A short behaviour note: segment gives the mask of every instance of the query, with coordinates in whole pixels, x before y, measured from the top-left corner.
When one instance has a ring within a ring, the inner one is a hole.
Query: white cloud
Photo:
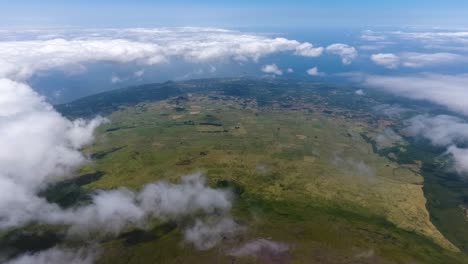
[[[461,55],[450,53],[416,53],[404,53],[399,56],[402,58],[402,65],[406,67],[413,68],[419,68],[432,66],[452,64],[455,63],[459,63],[468,61],[466,57]]]
[[[234,235],[240,230],[239,226],[230,218],[217,218],[217,219],[206,221],[196,220],[195,224],[187,229],[184,234],[184,237],[186,241],[193,243],[196,248],[200,250],[206,250],[212,248],[224,239]]]
[[[429,140],[432,145],[438,146],[447,147],[447,153],[453,157],[454,167],[459,174],[464,175],[468,172],[468,149],[457,147],[458,144],[464,144],[468,142],[468,123],[458,118],[452,116],[442,115],[432,117],[419,115],[407,121],[407,128],[403,131],[410,136],[420,136]]]
[[[313,68],[307,70],[307,74],[311,76],[319,76],[324,74],[322,73],[320,73],[317,67],[313,67]]]
[[[446,146],[464,142],[468,142],[468,123],[467,123],[460,119],[452,116],[440,115],[433,117],[419,115],[419,116],[414,117],[407,121],[407,127],[404,132],[412,136],[421,136],[429,140],[434,146]]]
[[[353,47],[346,44],[338,43],[330,45],[326,48],[326,49],[328,53],[340,56],[344,65],[348,65],[352,63],[353,60],[357,58],[358,53],[356,49]]]
[[[146,185],[141,192],[136,193],[124,188],[108,191],[100,191],[93,196],[91,205],[65,210],[56,210],[40,216],[36,221],[52,224],[57,224],[70,226],[69,234],[83,236],[93,232],[93,236],[99,233],[117,235],[130,227],[143,226],[148,219],[155,218],[165,221],[181,219],[186,217],[203,215],[210,216],[214,223],[200,218],[196,220],[195,226],[202,225],[206,228],[213,228],[210,234],[212,238],[209,248],[213,246],[219,241],[214,236],[220,237],[224,234],[234,232],[239,226],[228,216],[232,205],[232,194],[227,191],[213,189],[207,186],[204,178],[199,174],[182,177],[180,184],[172,184],[163,181]],[[231,228],[228,230],[215,227],[221,223],[226,223],[229,221]],[[187,227],[186,233],[194,232],[192,227]],[[188,242],[198,243],[193,236]]]
[[[357,95],[361,95],[359,96],[365,95],[365,92],[361,89],[359,89],[355,91],[356,96]]]
[[[289,73],[294,73],[294,69],[292,68],[288,68],[287,71]]]
[[[454,160],[454,165],[455,169],[458,173],[462,175],[466,175],[467,172],[468,174],[468,149],[465,149],[459,148],[455,146],[450,146],[447,151],[447,153],[451,154]]]
[[[0,230],[22,226],[34,222],[69,226],[70,235],[86,235],[89,231],[117,234],[129,227],[144,225],[149,216],[161,219],[185,218],[189,214],[209,215],[213,219],[219,218],[217,223],[199,219],[206,229],[211,227],[208,246],[216,242],[224,234],[218,225],[225,226],[230,222],[231,232],[236,225],[229,216],[231,198],[229,193],[207,187],[201,175],[186,177],[178,185],[161,182],[148,185],[139,193],[123,189],[96,192],[90,205],[65,210],[38,196],[38,192],[49,184],[70,176],[72,172],[87,161],[79,149],[93,141],[93,131],[106,120],[99,117],[92,120],[68,120],[55,111],[51,105],[30,87],[19,81],[25,81],[39,72],[54,70],[82,69],[86,63],[102,62],[133,63],[148,65],[167,62],[174,57],[196,62],[203,62],[214,59],[253,60],[276,52],[295,51],[302,43],[281,38],[270,38],[222,30],[185,28],[180,30],[160,29],[148,30],[140,29],[107,31],[97,34],[90,31],[80,31],[78,36],[59,34],[60,39],[37,38],[18,41],[0,41],[0,159]],[[19,262],[37,258],[38,263],[48,256],[60,253],[46,252],[20,257]],[[195,224],[185,230],[189,233],[196,229],[202,234],[203,228]],[[141,71],[134,76],[143,75]],[[198,242],[190,236],[193,243]]]
[[[398,68],[398,67],[400,63],[400,59],[397,55],[390,53],[378,53],[380,54],[375,54],[371,55],[371,60],[375,63],[381,66],[383,66],[387,68],[392,69]]]
[[[406,45],[417,46],[423,49],[426,49],[432,51],[456,51],[465,53],[468,52],[466,45],[468,42],[468,32],[464,31],[450,31],[435,30],[431,31],[390,31],[384,32],[365,31],[360,38],[368,42],[365,46],[381,46],[382,49],[386,46],[401,43],[405,43]]]
[[[398,105],[393,105],[383,104],[381,105],[380,105],[373,107],[373,109],[376,113],[381,114],[388,117],[394,118],[398,118],[402,116],[402,114],[406,113],[410,110],[409,109],[402,107]]]
[[[468,79],[468,74],[454,75],[428,74],[420,74],[413,76],[384,76],[374,75],[364,76],[362,81],[365,86],[376,88],[380,88],[400,96],[420,100],[425,100],[444,106],[453,111],[468,115],[468,100],[466,100],[468,93],[467,87]]]
[[[88,122],[83,120],[69,121],[61,116],[41,97],[27,85],[4,79],[0,79],[0,126],[0,143],[2,147],[0,151],[0,174],[10,178],[14,178],[16,182],[44,182],[49,177],[53,177],[65,174],[76,166],[81,164],[84,160],[78,149],[92,141],[94,129],[104,121],[101,117]]]
[[[464,44],[468,43],[468,32],[464,31],[446,31],[410,32],[397,31],[387,33],[398,38],[406,40],[419,41],[426,43],[431,43],[448,44],[452,43],[459,44]]]
[[[36,192],[45,185],[67,175],[74,169],[83,164],[86,160],[79,151],[83,146],[90,143],[93,139],[93,130],[105,120],[99,117],[91,121],[77,120],[72,122],[64,118],[59,114],[41,97],[27,85],[0,78],[0,134],[0,143],[1,147],[0,152],[0,228],[10,227],[30,220],[35,216],[32,208],[43,205],[44,201],[34,196]]]
[[[70,264],[93,264],[97,256],[97,252],[95,250],[87,249],[78,249],[78,250],[59,248],[52,248],[47,250],[36,253],[31,253],[20,256],[16,258],[5,263],[6,264]]]
[[[262,72],[269,74],[280,75],[284,74],[283,73],[281,69],[275,64],[270,64],[262,67]]]
[[[312,44],[300,42],[283,38],[272,38],[261,35],[249,34],[230,30],[195,28],[156,28],[154,29],[131,29],[109,30],[103,29],[99,31],[88,30],[78,31],[68,34],[56,34],[53,39],[33,37],[19,41],[0,41],[0,77],[4,77],[17,80],[25,80],[38,72],[56,69],[60,70],[83,69],[85,64],[105,61],[109,62],[126,63],[133,62],[145,65],[152,65],[168,62],[172,59],[182,59],[186,61],[199,63],[217,60],[232,60],[241,61],[252,60],[256,61],[262,57],[273,54],[288,51],[300,56],[311,57],[318,57],[324,52],[322,47],[315,48]]]
[[[322,55],[324,50],[324,48],[322,47],[315,48],[313,45],[307,42],[305,42],[296,47],[296,50],[295,54],[298,55],[306,57],[318,57]]]
[[[289,246],[286,244],[265,239],[256,239],[258,240],[251,241],[237,248],[231,250],[229,253],[230,256],[241,257],[246,256],[261,257],[265,257],[265,255],[269,257],[277,260],[280,256],[288,252]]]
[[[379,65],[390,69],[394,69],[399,67],[400,65],[409,68],[419,68],[428,67],[451,64],[460,63],[468,61],[468,57],[462,55],[450,53],[425,53],[408,52],[397,55],[391,53],[387,53],[373,54],[370,59],[375,63]]]
[[[104,61],[110,61],[122,63],[127,63],[137,61],[149,65],[164,63],[167,59],[165,53],[159,45],[150,43],[144,43],[120,39],[94,40],[76,40],[54,39],[43,41],[22,41],[0,42],[0,77],[8,78],[18,80],[26,80],[36,73],[53,69],[66,70],[71,67],[83,67],[82,63],[90,63]]]
[[[388,38],[387,37],[379,33],[375,32],[371,30],[365,30],[361,35],[361,39],[365,40],[366,41],[379,42],[384,41]]]

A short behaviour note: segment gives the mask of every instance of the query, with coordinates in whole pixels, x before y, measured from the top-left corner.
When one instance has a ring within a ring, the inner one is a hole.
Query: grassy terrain
[[[100,240],[101,256],[97,263],[401,263],[468,263],[466,252],[468,238],[467,223],[459,206],[467,196],[465,185],[449,177],[437,161],[441,150],[428,149],[427,144],[381,137],[397,127],[401,118],[382,115],[375,107],[385,104],[402,104],[401,100],[369,91],[368,96],[356,96],[352,87],[337,88],[315,83],[280,80],[213,79],[147,85],[103,93],[56,107],[60,112],[70,118],[104,115],[112,121],[98,128],[95,143],[82,151],[93,160],[78,171],[79,177],[58,183],[40,194],[65,208],[88,203],[93,190],[123,187],[138,190],[145,184],[161,180],[176,182],[184,175],[202,171],[211,187],[230,188],[236,195],[232,212],[234,218],[244,229],[234,237],[227,237],[215,249],[200,251],[184,241],[181,222],[153,222],[148,230],[132,230],[118,237]],[[49,248],[58,243],[79,246],[84,241],[64,241],[62,227],[32,226],[0,234],[0,248],[11,248],[13,253]],[[289,250],[274,260],[262,256],[238,257],[229,256],[229,251],[257,239],[267,239],[288,245]],[[412,103],[414,113],[427,111],[427,105]],[[435,114],[445,110],[431,107],[428,111]]]
[[[247,228],[236,241],[227,241],[212,251],[196,251],[190,246],[182,243],[180,229],[172,229],[156,238],[129,246],[122,240],[104,243],[105,252],[101,263],[182,262],[229,262],[233,259],[225,254],[228,249],[255,238],[269,238],[292,245],[288,258],[294,263],[402,263],[414,261],[422,263],[463,263],[462,257],[457,250],[431,223],[422,188],[423,179],[419,173],[419,167],[415,164],[404,166],[378,155],[362,137],[362,133],[379,133],[385,126],[352,112],[339,113],[337,109],[325,109],[312,102],[305,102],[293,108],[274,101],[260,106],[257,100],[236,97],[206,95],[167,100],[155,103],[143,103],[114,112],[110,117],[111,123],[100,128],[96,144],[85,150],[88,154],[104,153],[115,148],[121,148],[82,168],[82,174],[103,171],[106,175],[86,187],[90,189],[113,188],[124,186],[136,189],[147,183],[163,179],[175,181],[182,175],[200,171],[207,176],[212,187],[228,181],[239,189],[234,211],[235,218]],[[252,261],[248,258],[234,260],[240,263]],[[357,117],[345,118],[353,114]]]

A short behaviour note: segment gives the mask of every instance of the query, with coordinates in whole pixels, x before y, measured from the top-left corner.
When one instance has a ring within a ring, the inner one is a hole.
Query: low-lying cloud
[[[6,264],[65,264],[63,263],[72,264],[90,264],[94,263],[97,257],[97,251],[91,248],[83,249],[72,249],[60,248],[56,247],[47,250],[36,253],[31,253],[22,255],[5,263]]]
[[[248,256],[257,258],[264,261],[266,263],[288,263],[288,255],[289,247],[287,244],[266,239],[258,239],[249,242],[237,248],[231,250],[228,255],[236,257],[244,257]]]
[[[408,68],[418,68],[431,67],[465,62],[468,61],[468,57],[462,55],[451,53],[424,53],[410,52],[407,52],[396,55],[391,53],[383,53],[375,54],[371,55],[371,59],[375,64],[391,69],[395,69],[401,66]]]
[[[203,224],[206,229],[211,229],[211,237],[217,236],[236,230],[237,224],[228,216],[232,205],[232,197],[231,192],[209,188],[201,174],[194,174],[183,177],[178,184],[163,182],[148,184],[139,192],[133,192],[125,188],[107,191],[98,191],[93,197],[90,205],[64,210],[55,210],[34,220],[46,223],[70,226],[69,234],[82,236],[88,233],[117,235],[129,228],[137,226],[144,228],[147,220],[153,218],[165,221],[183,219],[198,214],[210,216],[216,220],[211,222],[199,219],[185,231],[193,234],[194,228]],[[203,242],[208,245],[202,249],[210,248],[215,245],[218,240],[212,239],[211,243]],[[230,228],[225,224],[228,220],[230,224]],[[196,243],[196,238],[188,241]]]
[[[356,160],[352,158],[342,156],[337,154],[334,158],[332,162],[336,167],[342,170],[350,176],[366,177],[370,179],[375,177],[376,175],[375,170],[365,163],[364,161],[360,160]]]
[[[94,129],[106,120],[99,117],[89,121],[82,120],[70,121],[60,115],[40,96],[27,85],[0,78],[0,91],[2,95],[0,101],[0,143],[1,147],[0,152],[0,229],[11,227],[30,220],[35,217],[33,209],[44,202],[34,194],[49,183],[59,180],[68,175],[76,168],[86,162],[85,157],[78,150],[92,141]]]
[[[270,64],[268,65],[264,65],[261,70],[262,70],[262,72],[269,74],[278,75],[282,75],[283,73],[283,71],[275,64]]]
[[[281,38],[273,38],[257,34],[226,30],[205,28],[156,28],[154,29],[123,29],[119,30],[103,29],[99,31],[87,30],[79,31],[69,34],[50,34],[50,32],[42,32],[46,37],[41,37],[41,30],[38,35],[17,41],[9,40],[0,41],[0,77],[8,78],[16,80],[26,80],[36,73],[51,70],[76,71],[77,68],[81,72],[86,69],[85,64],[98,62],[135,63],[143,65],[152,65],[166,63],[176,59],[197,63],[230,60],[241,62],[250,60],[257,61],[261,58],[275,53],[290,52],[298,56],[311,57],[320,57],[324,51],[324,47],[314,47],[311,43]],[[332,51],[347,57],[343,52],[333,49]]]
[[[468,173],[468,149],[459,146],[467,145],[468,141],[468,123],[461,119],[451,116],[443,115],[433,116],[433,117],[425,115],[419,115],[408,120],[406,129],[404,131],[407,135],[414,136],[419,136],[429,140],[433,146],[447,147],[447,153],[453,157],[454,165],[455,170],[460,174],[464,174]]]
[[[371,55],[371,59],[375,64],[391,69],[395,69],[399,67],[400,63],[400,57],[397,56],[397,55],[390,53],[378,53],[380,54],[375,54]]]
[[[344,65],[349,65],[357,58],[358,54],[357,50],[353,47],[346,44],[339,43],[335,43],[328,46],[327,46],[326,50],[328,53],[340,56]]]
[[[468,100],[466,100],[468,93],[467,87],[468,79],[468,74],[453,75],[431,74],[418,74],[411,76],[393,76],[371,75],[365,75],[362,80],[362,84],[369,87],[385,90],[396,95],[412,99],[429,101],[436,104],[443,106],[453,111],[466,115],[468,115]]]
[[[31,222],[62,225],[69,226],[69,234],[103,233],[115,236],[131,226],[143,226],[148,218],[157,218],[163,220],[172,220],[189,216],[198,212],[208,215],[214,214],[228,220],[232,197],[229,192],[207,187],[203,177],[197,174],[184,177],[179,184],[160,182],[147,185],[138,193],[122,188],[117,190],[99,191],[93,195],[91,204],[79,208],[63,209],[37,195],[45,187],[68,176],[75,169],[88,161],[79,151],[82,147],[92,142],[94,129],[106,120],[99,117],[89,121],[81,120],[69,121],[56,112],[47,102],[27,85],[4,79],[0,79],[0,91],[2,95],[0,102],[0,143],[2,147],[0,151],[0,230],[23,226]],[[236,224],[231,222],[231,231]]]
[[[405,133],[412,136],[421,136],[429,140],[434,146],[445,146],[455,144],[463,144],[464,142],[468,142],[468,123],[456,117],[445,115],[440,115],[432,117],[425,115],[419,115],[412,118],[407,121],[407,128],[405,129]]]
[[[320,72],[319,73],[318,67],[315,67],[311,68],[306,71],[308,75],[313,76],[319,76],[324,74]]]
[[[242,230],[239,225],[229,217],[221,217],[217,216],[215,217],[211,217],[203,220],[197,219],[194,224],[186,229],[184,233],[184,239],[189,242],[190,242],[199,250],[206,250],[212,248],[219,243],[224,239],[234,237],[238,231]]]
[[[0,146],[0,230],[22,227],[30,223],[52,224],[67,227],[69,236],[105,235],[112,236],[134,227],[146,228],[148,219],[172,220],[187,219],[181,227],[185,230],[185,238],[199,249],[211,248],[224,237],[237,231],[239,227],[229,215],[232,199],[230,192],[209,188],[200,174],[183,177],[180,183],[157,182],[144,186],[139,193],[123,188],[115,190],[98,191],[92,195],[90,204],[79,207],[64,209],[37,194],[47,186],[70,176],[72,172],[89,161],[79,151],[94,140],[94,130],[106,120],[100,116],[90,120],[69,120],[57,113],[49,103],[24,82],[39,73],[52,70],[83,71],[87,63],[101,62],[124,63],[134,63],[145,65],[165,63],[175,58],[197,63],[212,60],[233,60],[237,61],[254,60],[273,53],[290,51],[297,55],[310,57],[319,56],[322,51],[311,44],[280,38],[274,38],[225,30],[186,28],[182,29],[145,29],[103,30],[99,33],[88,31],[67,34],[63,32],[52,36],[29,36],[25,39],[0,41]],[[57,248],[35,254],[22,256],[11,263],[59,263],[92,262],[92,258],[84,257],[76,251],[70,252]],[[141,76],[145,73],[139,70],[134,76]]]

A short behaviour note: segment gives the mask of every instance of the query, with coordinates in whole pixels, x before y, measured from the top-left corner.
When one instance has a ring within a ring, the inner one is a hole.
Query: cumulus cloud
[[[359,89],[355,91],[355,94],[360,96],[365,95],[365,94],[364,90],[360,89]]]
[[[168,62],[174,59],[182,59],[186,61],[198,63],[231,59],[237,61],[257,60],[265,56],[282,52],[291,52],[299,56],[312,57],[318,57],[324,52],[322,47],[317,48],[307,42],[302,43],[297,41],[283,38],[271,38],[266,36],[219,29],[201,28],[157,28],[153,29],[140,29],[102,30],[98,31],[86,30],[68,34],[55,34],[53,38],[35,38],[31,36],[27,39],[16,41],[10,40],[0,41],[0,77],[4,77],[17,80],[26,80],[36,73],[53,69],[64,70],[76,68],[83,69],[85,64],[97,62],[138,63],[144,65],[154,65]]]
[[[56,112],[45,100],[25,84],[15,82],[5,79],[0,79],[0,124],[0,143],[3,147],[0,151],[0,174],[5,178],[14,179],[14,182],[29,185],[28,187],[35,187],[51,178],[66,174],[79,165],[85,160],[78,150],[93,140],[93,130],[106,120],[102,118],[97,118],[90,121],[81,120],[69,121]]]
[[[201,175],[185,176],[179,184],[161,182],[147,185],[139,193],[124,189],[99,191],[94,194],[89,205],[65,210],[41,197],[37,194],[48,185],[70,176],[72,172],[88,161],[79,151],[93,140],[94,129],[107,120],[100,117],[90,120],[69,120],[60,115],[46,100],[23,82],[40,72],[51,70],[65,70],[73,68],[80,68],[83,64],[96,62],[137,63],[147,65],[167,62],[171,57],[199,62],[215,59],[254,60],[271,53],[283,51],[294,51],[302,43],[280,38],[275,39],[216,29],[184,29],[176,32],[169,30],[146,30],[134,29],[96,34],[79,32],[78,36],[64,34],[52,39],[44,38],[0,41],[0,121],[0,217],[0,230],[20,227],[32,222],[68,226],[70,235],[100,234],[115,235],[131,227],[140,226],[144,227],[148,218],[167,220],[187,217],[191,214],[210,216],[208,222],[201,218],[185,229],[191,242],[196,243],[197,232],[202,239],[203,248],[214,245],[224,233],[233,231],[237,224],[228,216],[232,201],[229,192],[209,188]],[[57,249],[32,255],[26,255],[16,259],[14,263],[23,263],[28,261],[53,263],[58,259],[67,260],[58,263],[74,263],[76,256]],[[137,71],[134,76],[140,76],[145,72]]]
[[[0,131],[0,143],[2,147],[0,151],[0,229],[14,226],[31,220],[36,217],[34,210],[42,207],[45,212],[52,209],[56,206],[46,204],[44,200],[38,198],[35,194],[40,188],[65,176],[86,161],[79,149],[88,144],[93,140],[94,129],[106,120],[98,117],[90,121],[81,120],[71,121],[64,118],[59,114],[40,96],[32,90],[29,86],[6,79],[0,79]]]
[[[298,55],[306,57],[318,57],[322,55],[324,50],[324,48],[322,47],[315,48],[313,45],[307,42],[305,42],[296,47],[296,50],[295,54]]]
[[[400,59],[397,55],[390,53],[378,53],[380,54],[375,54],[371,55],[371,60],[378,65],[383,66],[387,68],[392,69],[398,68],[398,67],[400,63]]]
[[[448,108],[453,111],[467,115],[468,115],[468,100],[466,100],[468,93],[467,87],[468,79],[468,74],[454,75],[428,74],[419,74],[412,76],[386,76],[372,75],[364,76],[362,82],[365,85],[369,87],[383,89],[397,95],[412,99],[429,101]]]
[[[434,146],[445,146],[460,143],[468,142],[468,124],[462,120],[456,117],[445,115],[440,115],[433,117],[419,115],[412,118],[407,121],[407,127],[404,132],[412,136],[421,136],[429,140]]]
[[[0,229],[24,225],[31,221],[41,223],[65,226],[69,227],[68,235],[84,237],[91,235],[117,235],[130,228],[139,227],[144,228],[147,220],[153,218],[165,221],[170,220],[178,220],[188,217],[204,215],[209,216],[209,221],[200,218],[185,230],[185,236],[188,242],[193,242],[198,249],[208,249],[217,244],[223,236],[234,233],[240,227],[229,217],[229,212],[232,205],[232,197],[230,192],[222,190],[216,190],[206,186],[204,178],[199,174],[184,176],[179,184],[173,184],[165,182],[154,183],[147,185],[139,192],[133,192],[125,188],[115,190],[99,191],[92,196],[92,202],[88,205],[75,208],[63,209],[40,198],[35,193],[23,191],[5,202],[13,202],[8,208],[9,212],[1,211]],[[6,188],[15,187],[11,191],[18,191],[18,186],[7,185]],[[6,209],[3,203],[1,208]],[[20,205],[24,208],[15,208]]]
[[[458,173],[462,175],[466,175],[467,172],[468,174],[468,149],[459,148],[455,146],[451,146],[447,149],[447,153],[451,154],[453,156],[455,169]]]
[[[317,76],[324,75],[323,73],[319,72],[318,67],[314,67],[310,69],[309,69],[306,71],[308,75],[313,76]]]
[[[447,147],[447,153],[453,157],[455,170],[459,173],[462,174],[468,173],[468,149],[459,147],[457,145],[465,145],[468,141],[468,123],[461,119],[452,116],[440,115],[432,117],[423,115],[419,115],[407,121],[407,127],[404,132],[411,136],[419,136],[428,139],[432,145],[438,146]]]
[[[283,74],[283,71],[275,64],[270,64],[268,65],[264,65],[261,70],[263,70],[261,71],[268,74],[281,75]]]
[[[97,256],[97,251],[92,249],[72,249],[58,248],[54,248],[43,251],[37,253],[33,253],[22,255],[5,263],[6,264],[65,264],[63,263],[72,264],[93,264]]]
[[[110,61],[122,63],[139,62],[149,65],[164,63],[167,59],[164,51],[159,45],[151,43],[145,43],[121,39],[91,40],[80,40],[52,39],[54,40],[36,41],[20,41],[0,42],[0,77],[8,78],[16,80],[26,80],[38,72],[57,69],[66,71],[69,67],[83,67],[82,63],[90,63],[104,61]]]
[[[185,230],[184,236],[185,240],[192,243],[197,249],[202,250],[206,250],[212,248],[224,239],[235,235],[240,229],[239,225],[234,222],[231,218],[226,217],[218,218],[203,221],[199,219],[195,221],[195,224]]]
[[[205,245],[203,249],[210,248],[219,242],[218,238],[227,233],[234,232],[238,226],[228,215],[232,205],[232,197],[230,192],[222,190],[216,190],[206,186],[205,180],[200,173],[183,177],[180,183],[176,184],[165,182],[152,183],[147,185],[139,192],[133,192],[125,188],[114,190],[97,192],[93,197],[90,205],[71,209],[50,211],[47,215],[41,215],[36,221],[52,224],[57,224],[70,226],[69,234],[82,236],[89,233],[117,235],[129,228],[137,226],[143,227],[148,219],[155,218],[165,221],[172,220],[178,220],[200,214],[211,216],[216,222],[211,222],[198,219],[194,225],[186,230],[186,237],[189,237],[188,241],[200,245]],[[198,241],[193,234],[198,229],[201,235],[204,228],[211,229],[210,233],[199,237],[204,241]]]
[[[340,56],[344,65],[348,65],[352,63],[353,60],[357,58],[358,53],[356,49],[353,47],[346,44],[338,43],[330,45],[325,49],[328,53]]]

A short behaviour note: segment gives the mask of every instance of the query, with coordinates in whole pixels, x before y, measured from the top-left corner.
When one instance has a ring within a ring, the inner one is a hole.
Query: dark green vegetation
[[[264,238],[287,244],[290,250],[275,263],[468,263],[467,256],[456,249],[466,250],[467,230],[460,199],[463,188],[446,174],[443,166],[438,166],[439,150],[427,148],[427,144],[406,139],[402,142],[386,142],[385,146],[378,145],[375,140],[388,129],[398,130],[401,119],[427,109],[427,105],[419,104],[399,115],[386,116],[377,108],[384,104],[404,104],[393,97],[375,93],[364,96],[356,96],[352,87],[333,87],[309,82],[236,79],[214,79],[149,85],[108,92],[56,107],[65,115],[72,118],[93,116],[98,113],[108,116],[111,122],[98,129],[96,143],[83,151],[95,161],[79,170],[80,177],[51,186],[41,195],[65,208],[89,202],[89,194],[95,190],[116,188],[123,186],[137,190],[145,184],[160,180],[177,181],[181,176],[199,171],[204,173],[211,187],[232,189],[236,196],[232,213],[236,221],[245,228],[237,237],[228,239],[214,249],[200,252],[184,241],[179,222],[156,222],[147,230],[130,230],[115,239],[104,239],[100,242],[102,249],[101,263],[270,263],[260,256],[230,257],[228,251],[255,239]],[[13,230],[1,239],[12,244],[22,231]],[[60,242],[62,232],[55,230],[56,241]],[[33,231],[42,227],[31,227]],[[425,196],[428,200],[429,214]]]
[[[466,209],[468,204],[468,182],[450,169],[450,162],[448,162],[444,153],[446,149],[431,146],[427,140],[407,138],[411,144],[405,147],[405,151],[401,151],[398,147],[389,148],[384,150],[377,150],[378,153],[385,156],[389,153],[395,153],[396,161],[403,163],[407,163],[413,160],[418,160],[422,162],[421,173],[425,179],[424,189],[428,203],[428,208],[431,214],[431,220],[448,239],[458,246],[458,248],[468,254],[468,217]]]

